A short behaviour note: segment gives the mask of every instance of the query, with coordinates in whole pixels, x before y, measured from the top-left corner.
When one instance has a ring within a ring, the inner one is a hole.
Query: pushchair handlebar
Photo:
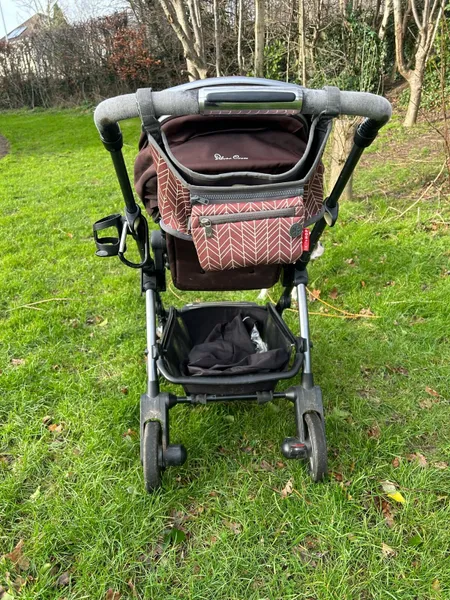
[[[150,108],[156,118],[165,115],[180,116],[194,114],[262,113],[267,114],[319,114],[359,116],[369,118],[381,127],[391,118],[392,110],[390,102],[381,96],[365,92],[341,91],[336,88],[330,87],[320,90],[304,88],[299,86],[282,84],[275,86],[275,82],[269,86],[253,85],[240,86],[228,85],[213,87],[208,82],[206,87],[190,89],[181,87],[158,92],[146,91],[146,109]],[[97,129],[104,140],[109,137],[108,130],[112,133],[118,121],[139,116],[140,114],[136,94],[127,94],[105,100],[98,105],[95,111],[94,118]]]

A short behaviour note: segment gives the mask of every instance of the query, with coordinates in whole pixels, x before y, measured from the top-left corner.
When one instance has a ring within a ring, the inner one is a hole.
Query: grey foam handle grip
[[[138,117],[139,115],[135,94],[126,94],[102,101],[96,108],[94,112],[94,122],[102,138],[107,128],[116,124],[122,120]],[[156,117],[167,115],[180,116],[192,114],[198,114],[199,110],[198,103],[198,90],[176,91],[167,90],[159,92],[151,92]]]
[[[340,91],[340,115],[359,116],[366,117],[378,122],[381,126],[388,122],[392,114],[392,107],[390,103],[386,98],[370,93],[364,92]],[[326,90],[303,89],[303,99],[302,114],[318,114],[326,110],[328,98]]]
[[[340,114],[366,117],[374,120],[381,126],[391,118],[392,108],[388,100],[380,96],[364,92],[354,92],[340,91]],[[179,116],[199,113],[198,90],[167,90],[159,92],[152,92],[152,99],[156,116],[170,115]],[[98,105],[94,114],[94,120],[97,128],[102,136],[108,127],[117,124],[118,121],[139,116],[138,112],[135,94],[129,94],[105,100]],[[315,90],[302,88],[303,105],[300,111],[304,114],[318,114],[327,110],[328,96],[326,90]],[[299,86],[291,86],[297,90]]]

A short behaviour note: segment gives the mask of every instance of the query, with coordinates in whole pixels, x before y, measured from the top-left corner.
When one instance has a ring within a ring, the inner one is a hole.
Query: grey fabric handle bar
[[[344,115],[366,117],[373,120],[381,127],[391,118],[392,108],[388,100],[380,96],[365,92],[339,91],[335,88],[319,90],[303,88],[295,85],[291,86],[284,84],[283,89],[287,91],[291,88],[300,100],[299,112],[303,114],[315,114],[326,113],[335,116],[339,114]],[[223,86],[212,88],[205,81],[205,87],[197,89],[189,89],[189,86],[157,92],[150,92],[155,116],[159,117],[165,115],[180,116],[200,113],[199,92],[204,92],[210,89],[216,93],[220,91],[222,96],[229,91],[230,95],[240,88]],[[138,108],[135,94],[127,94],[105,100],[98,105],[94,114],[95,125],[103,138],[108,129],[122,120],[139,116]],[[261,90],[270,91],[270,86],[253,87],[253,91]]]

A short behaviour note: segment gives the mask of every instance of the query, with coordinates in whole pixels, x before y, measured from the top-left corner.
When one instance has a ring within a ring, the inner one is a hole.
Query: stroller
[[[103,101],[96,109],[94,119],[102,141],[111,156],[125,202],[125,216],[114,214],[95,222],[93,228],[98,257],[118,256],[125,265],[141,271],[141,286],[146,305],[148,386],[140,401],[140,452],[147,492],[160,488],[162,473],[166,467],[184,464],[187,454],[183,445],[169,442],[169,410],[178,403],[205,404],[209,402],[253,400],[260,404],[279,398],[291,399],[295,407],[296,435],[283,440],[281,450],[285,458],[306,460],[313,481],[321,481],[327,473],[327,453],[321,388],[313,380],[306,288],[308,282],[307,265],[325,227],[334,225],[338,217],[338,200],[364,149],[369,146],[392,114],[388,100],[368,93],[343,92],[332,86],[317,91],[278,81],[243,77],[222,77],[193,82],[159,92],[146,89]],[[277,304],[260,305],[249,302],[190,303],[180,309],[163,307],[162,294],[166,289],[166,269],[170,270],[173,285],[180,290],[216,291],[270,288],[281,279],[283,290]],[[366,116],[356,130],[353,146],[330,196],[323,200],[323,167],[321,159],[335,117],[341,114]],[[134,170],[135,189],[158,228],[149,231],[148,222],[137,206],[121,150],[123,143],[118,121],[140,116],[143,130]],[[297,289],[300,335],[295,337],[282,318],[284,310],[290,307],[293,288]],[[182,385],[185,395],[181,397],[160,390],[160,376],[173,384]],[[135,240],[141,262],[133,262],[126,256],[129,236]],[[299,379],[284,391],[275,391],[279,380]]]

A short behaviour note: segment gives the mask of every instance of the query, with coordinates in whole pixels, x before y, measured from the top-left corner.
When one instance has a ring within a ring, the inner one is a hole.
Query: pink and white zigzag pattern
[[[323,204],[323,176],[324,168],[322,163],[319,164],[312,177],[305,185],[304,192],[305,214],[305,220],[309,220],[321,211]]]
[[[192,218],[192,233],[201,267],[206,271],[217,271],[266,264],[289,264],[296,261],[302,253],[302,236],[292,237],[289,232],[293,224],[304,224],[304,209],[302,197],[296,197],[279,200],[270,200],[258,202],[233,203],[201,206],[197,205],[193,207]],[[213,225],[213,233],[211,237],[207,237],[205,228],[199,225],[199,216],[262,212],[266,210],[281,209],[295,207],[295,217],[272,218]]]
[[[173,229],[188,234],[188,220],[191,215],[190,193],[169,168],[165,160],[152,146],[151,151],[158,179],[158,205],[164,223]],[[320,163],[313,176],[305,186],[302,222],[310,219],[319,213],[322,207],[323,199],[323,165]],[[232,212],[239,202],[220,205],[230,207],[228,210]],[[268,209],[270,201],[264,200],[264,206]],[[254,225],[255,221],[246,225],[247,229]],[[251,202],[252,207],[259,204]],[[273,224],[269,227],[274,228]]]
[[[160,154],[151,146],[151,151],[157,175],[158,185],[158,203],[161,217],[165,224],[173,229],[181,232],[187,234],[188,230],[187,224],[191,209],[190,197],[190,193],[188,189],[184,187],[169,168],[167,164]]]

